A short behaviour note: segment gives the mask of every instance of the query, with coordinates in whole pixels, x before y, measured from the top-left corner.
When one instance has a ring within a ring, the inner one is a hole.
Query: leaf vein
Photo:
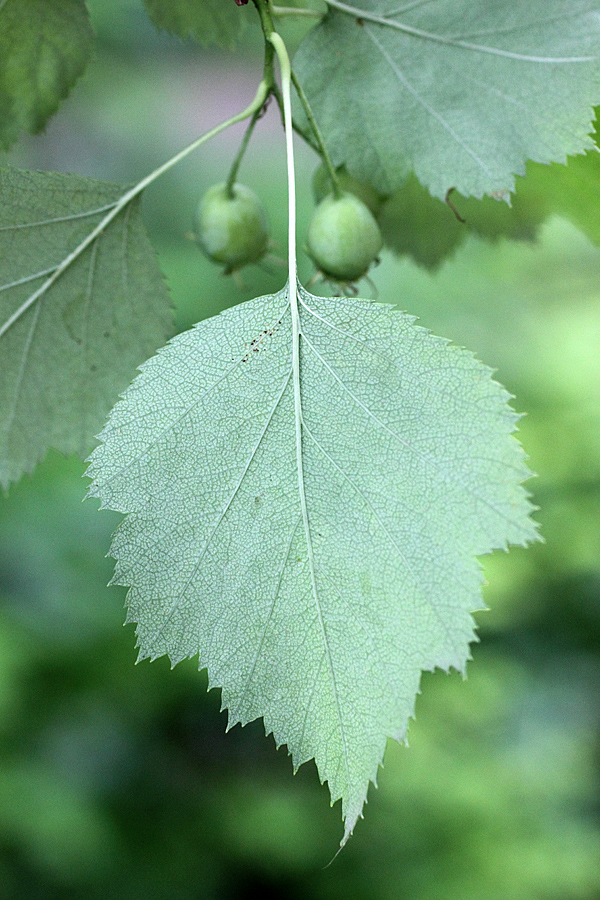
[[[567,57],[543,57],[532,55],[528,55],[493,47],[471,43],[463,40],[422,30],[404,23],[394,21],[389,18],[349,5],[338,0],[325,0],[329,5],[343,13],[369,21],[382,26],[396,29],[408,35],[442,44],[516,60],[526,62],[549,64],[565,64],[591,62],[598,60],[599,56]]]
[[[395,432],[373,412],[345,385],[343,381],[305,335],[302,336],[304,341],[329,372],[334,379],[356,404],[360,408],[394,439],[425,462],[433,466],[443,479],[443,480],[455,485],[457,484],[464,488],[469,494],[482,503],[502,518],[508,518],[470,486],[464,483],[461,479],[451,478],[438,464],[434,458],[417,449]],[[518,522],[510,520],[516,527]]]
[[[277,583],[267,618],[246,681],[245,685],[240,695],[239,701],[240,703],[244,700],[249,686],[254,675],[255,669],[263,647],[269,625],[273,615],[286,568],[296,532],[301,521],[301,515],[299,515],[292,529],[278,577]]]
[[[51,267],[29,276],[25,276],[13,282],[7,283],[3,285],[0,285],[0,292],[11,289],[49,275],[53,273],[56,270],[57,266],[53,266]]]
[[[23,354],[21,358],[11,405],[7,418],[6,431],[7,441],[15,419],[17,407],[25,375],[25,369],[37,327],[38,322],[41,309],[41,305],[36,309],[32,319],[32,325],[26,341]]]
[[[117,200],[96,209],[60,217],[32,222],[18,224],[14,225],[0,226],[0,231],[16,231],[61,223],[94,216],[113,209],[118,205],[119,201]]]
[[[372,30],[365,26],[364,30],[382,54],[398,79],[430,115],[437,120],[454,140],[491,179],[493,173],[483,161],[461,137],[439,112],[427,102],[408,80],[397,64],[383,46]]]
[[[190,573],[183,586],[179,591],[164,620],[154,635],[154,641],[158,641],[175,612],[179,607],[184,595],[196,576],[206,553],[222,522],[230,508],[262,443],[265,435],[291,379],[291,368],[283,382],[282,387],[270,411],[264,426],[256,442],[251,451],[240,476],[208,536]]]

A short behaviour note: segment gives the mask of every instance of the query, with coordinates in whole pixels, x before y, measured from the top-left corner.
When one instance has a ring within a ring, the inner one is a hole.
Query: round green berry
[[[377,222],[365,203],[351,193],[345,193],[339,199],[329,194],[317,207],[310,223],[307,237],[308,251],[319,270],[326,276],[341,282],[353,282],[363,277],[377,257],[382,247],[383,241]]]
[[[219,264],[224,265],[226,274],[232,272],[248,264],[258,262],[266,254],[269,243],[269,226],[265,210],[258,196],[249,188],[236,182],[232,187],[230,196],[225,182],[213,186],[203,195],[197,207],[194,220],[194,229],[196,240],[199,246],[210,259]]]

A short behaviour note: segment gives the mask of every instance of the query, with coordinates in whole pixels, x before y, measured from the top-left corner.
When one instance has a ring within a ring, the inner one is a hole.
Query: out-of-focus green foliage
[[[539,477],[532,483],[546,545],[485,558],[489,611],[478,615],[482,644],[475,646],[466,681],[439,673],[426,676],[406,749],[392,746],[354,838],[327,869],[339,841],[339,818],[310,763],[293,776],[285,749],[276,750],[258,722],[225,734],[226,717],[191,660],[171,670],[165,660],[135,666],[132,628],[122,629],[124,596],[118,587],[105,588],[113,566],[104,556],[118,519],[83,503],[82,463],[53,457],[0,500],[0,897],[4,900],[243,900],[251,895],[296,900],[440,900],[596,900],[600,893],[598,697],[600,672],[600,253],[575,226],[557,218],[544,225],[535,243],[485,242],[471,236],[434,275],[386,253],[374,276],[381,299],[401,295],[400,306],[420,316],[422,324],[473,349],[517,396],[522,439]],[[201,93],[215,58],[180,50],[175,40],[157,39],[151,61],[139,55],[136,4],[119,2],[121,21],[130,23],[130,42],[104,41],[111,55],[100,57],[45,137],[25,144],[14,161],[31,167],[68,168],[93,177],[135,179],[223,115],[223,98],[246,81],[234,55],[219,63],[212,99]],[[277,290],[284,277],[276,261],[244,271],[246,287],[238,291],[185,239],[199,195],[223,175],[240,139],[241,128],[182,166],[144,199],[147,219],[174,295],[180,328],[244,298]],[[261,194],[272,218],[278,255],[285,254],[285,187],[282,136],[272,110],[258,128],[240,176]],[[313,156],[300,154],[300,243],[310,212]]]
[[[437,269],[472,233],[493,242],[505,238],[528,241],[534,240],[542,223],[555,214],[563,216],[580,228],[594,243],[600,244],[600,153],[594,149],[586,154],[568,158],[567,165],[528,163],[526,177],[517,178],[516,191],[510,198],[497,199],[487,196],[480,200],[449,192],[446,203],[430,195],[414,176],[409,176],[405,184],[387,199],[377,215],[386,245],[400,256],[407,255],[426,268]]]
[[[237,44],[249,16],[236,9],[234,3],[224,3],[220,0],[204,0],[200,3],[187,0],[144,0],[149,15],[158,28],[162,28],[184,39],[191,37],[205,46],[214,45],[231,48]]]
[[[83,0],[22,0],[18,3],[1,3],[0,10],[2,17],[0,32],[0,148],[5,149],[14,143],[22,131],[33,133],[40,132],[86,68],[92,49],[93,35],[86,6]]]

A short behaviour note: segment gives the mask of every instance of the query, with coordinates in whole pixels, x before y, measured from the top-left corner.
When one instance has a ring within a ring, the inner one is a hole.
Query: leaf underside
[[[41,130],[83,72],[90,56],[93,43],[93,32],[84,0],[8,0],[0,5],[0,148],[6,149],[17,140],[22,131],[35,133]]]
[[[600,17],[596,0],[494,0],[490,2],[467,0],[438,0],[400,4],[387,0],[356,0],[354,16],[333,9],[306,38],[294,59],[294,68],[306,92],[335,164],[344,164],[353,176],[373,184],[382,194],[395,191],[412,170],[433,195],[442,198],[452,186],[464,195],[506,194],[514,189],[514,174],[524,174],[525,160],[565,162],[566,155],[578,154],[593,146],[590,136],[593,104],[600,100]],[[387,16],[383,24],[359,16]]]
[[[123,186],[67,175],[28,172],[5,167],[0,170],[0,426],[0,485],[5,489],[38,462],[51,446],[65,453],[89,454],[95,436],[118,396],[134,376],[137,366],[160,346],[172,332],[170,300],[141,219],[137,201],[127,207],[54,283],[9,325],[10,320],[52,276],[56,267],[73,251],[124,193]]]
[[[149,16],[157,28],[166,30],[183,39],[193,38],[205,46],[214,45],[231,48],[237,43],[244,29],[247,15],[246,11],[237,7],[235,3],[222,0],[143,0]]]
[[[387,737],[403,740],[423,669],[464,669],[474,634],[471,612],[482,607],[479,555],[511,543],[524,544],[537,537],[522,481],[530,475],[513,432],[518,417],[507,404],[509,395],[471,354],[427,332],[393,307],[355,298],[317,298],[300,288],[300,379],[296,400],[292,362],[292,320],[288,289],[237,306],[179,336],[147,363],[113,410],[90,461],[91,492],[104,506],[127,514],[114,536],[115,583],[128,585],[128,621],[136,623],[140,658],[168,656],[173,663],[198,654],[200,666],[208,669],[211,686],[220,686],[231,724],[262,718],[278,744],[287,744],[296,767],[313,757],[334,801],[341,797],[346,841],[363,809],[369,783],[375,780]]]

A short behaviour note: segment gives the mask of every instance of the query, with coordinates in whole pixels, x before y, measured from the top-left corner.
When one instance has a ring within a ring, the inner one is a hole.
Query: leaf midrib
[[[337,715],[342,746],[346,782],[349,790],[351,782],[347,742],[339,695],[339,691],[317,583],[314,553],[306,493],[303,458],[303,426],[300,358],[300,339],[302,335],[298,302],[298,290],[296,285],[290,292],[290,305],[292,317],[292,363],[294,398],[294,410],[297,472],[299,496],[308,558],[312,592],[322,637]]]
[[[355,7],[337,0],[327,0],[328,5],[342,13],[372,22],[380,26],[395,29],[409,36],[445,45],[476,52],[484,53],[523,62],[547,64],[567,64],[591,62],[597,61],[600,57],[596,56],[576,57],[540,57],[472,43],[461,39],[425,31],[405,23],[397,22],[366,10]]]

